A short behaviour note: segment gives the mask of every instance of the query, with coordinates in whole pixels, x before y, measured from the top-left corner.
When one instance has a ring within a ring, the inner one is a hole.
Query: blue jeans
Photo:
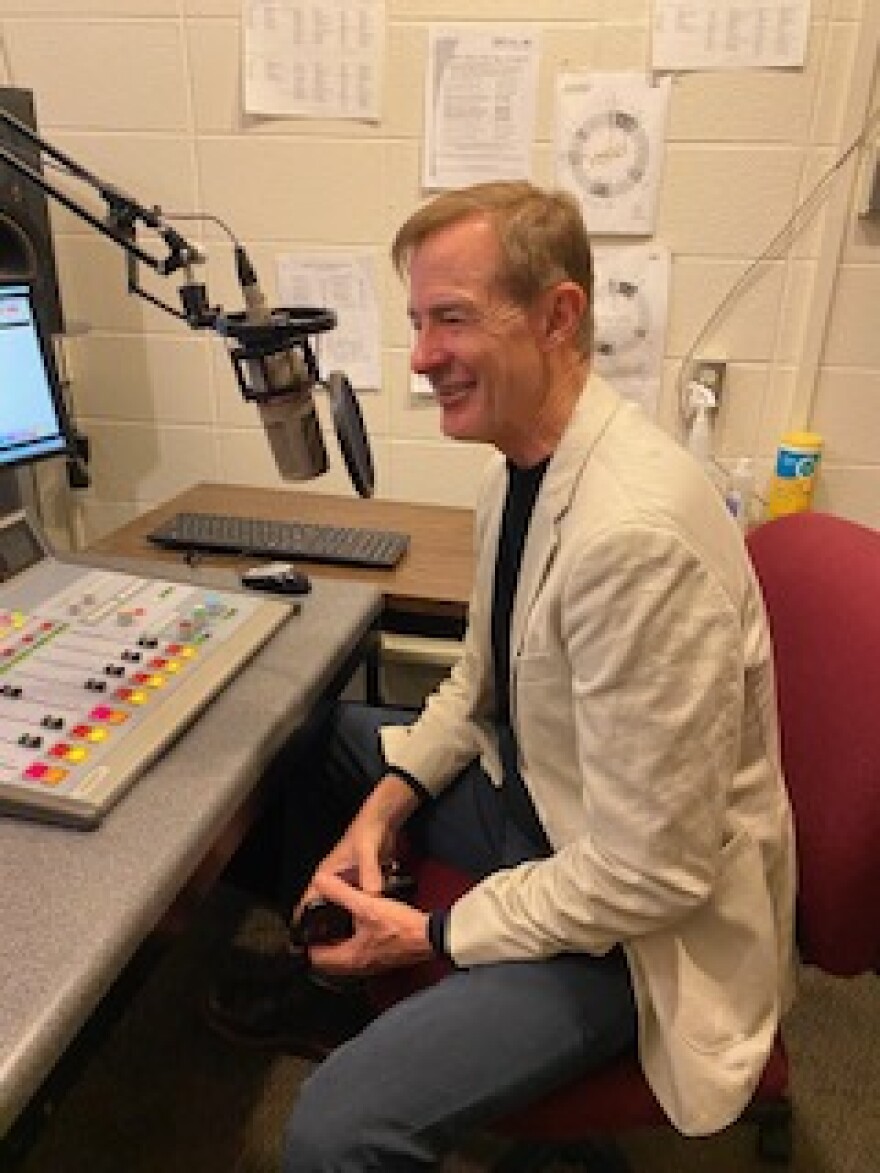
[[[622,950],[618,947],[604,957],[570,953],[538,961],[501,962],[460,970],[392,1007],[315,1069],[304,1083],[288,1123],[284,1145],[284,1173],[355,1173],[433,1169],[465,1130],[484,1125],[635,1046],[636,1012],[628,969]],[[476,761],[436,799],[422,806],[406,827],[416,848],[480,877],[541,853],[510,819],[505,804]],[[348,704],[337,709],[318,767],[319,775],[307,779],[312,796],[323,796],[338,818],[348,804],[352,813],[385,770],[377,736],[379,725],[411,721],[412,713]],[[292,820],[298,827],[297,838],[308,832],[307,822]]]

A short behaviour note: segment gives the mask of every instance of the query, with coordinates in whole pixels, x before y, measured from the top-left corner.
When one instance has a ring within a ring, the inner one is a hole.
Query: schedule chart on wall
[[[0,526],[0,811],[87,827],[94,825],[297,608],[284,602],[64,562],[51,555],[24,514],[16,514]]]

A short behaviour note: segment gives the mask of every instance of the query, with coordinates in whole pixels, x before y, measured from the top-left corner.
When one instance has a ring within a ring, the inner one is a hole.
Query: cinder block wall
[[[540,99],[533,159],[535,180],[553,183],[553,81],[560,69],[644,70],[649,66],[650,0],[387,0],[386,81],[382,120],[374,126],[347,121],[247,120],[240,109],[240,0],[0,0],[6,82],[34,89],[42,132],[87,167],[168,211],[202,209],[227,219],[248,248],[273,299],[276,254],[314,245],[376,251],[382,287],[382,387],[361,396],[378,466],[378,493],[387,498],[469,505],[486,453],[441,439],[433,406],[409,395],[405,302],[387,259],[387,244],[397,224],[425,195],[420,186],[423,81],[429,22],[516,22],[536,27],[541,39]],[[674,260],[660,421],[677,430],[674,389],[680,358],[733,282],[772,239],[849,140],[867,104],[880,101],[872,70],[877,38],[876,0],[815,0],[805,69],[681,75],[673,83],[657,238],[670,247]],[[880,228],[857,217],[860,174],[851,166],[829,185],[830,197],[802,233],[762,269],[705,343],[705,350],[728,358],[730,379],[717,437],[721,457],[754,456],[765,479],[779,435],[790,424],[813,424],[827,439],[817,504],[874,525],[880,524]],[[198,480],[277,484],[277,478],[253,410],[241,401],[221,342],[200,336],[125,293],[124,259],[119,251],[57,206],[53,214],[66,315],[73,332],[67,344],[77,421],[93,440],[93,488],[76,495],[73,510],[77,540],[95,537]],[[238,307],[229,245],[215,228],[186,230],[204,241],[210,257],[206,276],[212,301]],[[41,477],[50,515],[61,529],[68,516],[62,477],[50,469]],[[314,492],[351,492],[338,457],[330,474],[307,487]],[[175,301],[174,281],[150,282],[151,288]]]

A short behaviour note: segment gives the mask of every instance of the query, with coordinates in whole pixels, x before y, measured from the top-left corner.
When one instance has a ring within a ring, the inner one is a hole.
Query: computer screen
[[[37,322],[30,287],[25,282],[0,281],[0,468],[68,453],[69,445],[60,390],[54,365]]]

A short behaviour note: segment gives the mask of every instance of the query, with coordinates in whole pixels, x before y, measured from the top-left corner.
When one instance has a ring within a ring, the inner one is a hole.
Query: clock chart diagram
[[[625,110],[611,108],[592,115],[575,131],[569,153],[569,165],[579,187],[590,197],[606,199],[625,194],[643,182],[647,171],[649,156],[649,142],[647,133],[636,116]]]
[[[596,354],[611,361],[624,361],[626,355],[643,349],[643,345],[650,336],[651,317],[649,303],[645,292],[636,280],[612,275],[603,283],[603,288],[596,287],[595,291],[597,302],[597,335],[594,348]]]
[[[661,171],[670,78],[652,82],[640,75],[579,73],[560,75],[557,84],[556,139],[557,178],[560,185],[580,200],[590,232],[597,233],[645,235],[652,233],[656,216],[656,200]]]
[[[623,394],[640,402],[650,414],[654,415],[660,390],[665,343],[671,259],[668,248],[654,244],[637,245],[596,247],[594,251],[594,299],[595,333],[593,352],[595,369]]]

